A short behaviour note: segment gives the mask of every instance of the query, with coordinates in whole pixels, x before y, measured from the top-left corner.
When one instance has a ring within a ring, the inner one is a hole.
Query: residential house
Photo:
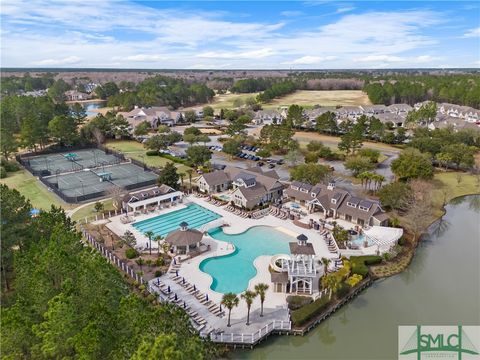
[[[64,94],[66,101],[80,101],[87,100],[91,99],[91,95],[74,90],[69,90],[64,93]]]
[[[387,111],[387,107],[384,105],[363,105],[359,107],[362,109],[364,115],[369,116],[373,116],[378,114],[382,114],[386,112]]]
[[[405,117],[407,116],[409,112],[413,110],[412,106],[411,106],[407,104],[393,104],[387,107],[387,111],[392,113],[395,114]]]
[[[305,183],[294,181],[283,193],[293,201],[296,201],[307,207],[310,212],[320,211],[324,218],[338,218],[363,226],[370,225],[384,226],[388,224],[388,218],[378,202],[372,200],[360,198],[352,195],[346,190],[337,188],[335,182],[331,181],[328,185],[320,184],[312,185]]]
[[[276,123],[280,123],[284,120],[283,119],[281,115],[278,111],[274,110],[261,110],[256,112],[254,117],[252,121],[255,125],[268,124]]]
[[[172,115],[170,111],[165,107],[135,107],[132,111],[128,112],[119,112],[118,115],[122,115],[127,121],[130,125],[131,130],[132,130],[141,123],[145,121],[148,122],[153,129],[157,128],[160,125],[164,125],[171,126],[175,124],[175,121],[181,116],[178,114],[175,115],[175,119],[172,119]]]
[[[394,113],[386,112],[374,115],[374,117],[380,120],[383,124],[392,123],[394,127],[404,127],[406,121],[406,117]]]
[[[226,191],[230,189],[230,197],[235,205],[242,208],[251,209],[256,206],[276,201],[282,198],[284,186],[280,183],[278,174],[274,170],[264,171],[259,167],[255,167],[247,169],[242,169],[228,166],[223,170],[218,170],[211,173],[204,174],[196,181],[199,191],[211,194]]]
[[[362,108],[358,106],[344,106],[336,110],[336,112],[337,118],[344,119],[356,120],[359,117],[364,113]]]

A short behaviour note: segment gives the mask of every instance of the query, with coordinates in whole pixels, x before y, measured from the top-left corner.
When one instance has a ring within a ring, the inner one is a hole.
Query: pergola
[[[188,229],[188,223],[183,222],[179,224],[181,228],[170,233],[166,236],[165,240],[169,245],[173,247],[174,253],[178,254],[181,253],[188,254],[191,250],[200,248],[200,243],[203,237],[203,233],[201,231],[194,229]]]

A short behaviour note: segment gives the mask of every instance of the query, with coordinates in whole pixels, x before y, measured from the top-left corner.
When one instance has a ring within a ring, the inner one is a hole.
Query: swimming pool
[[[350,240],[351,243],[359,247],[363,248],[366,239],[368,244],[367,247],[374,245],[374,242],[368,237],[364,234],[360,234],[356,239]]]
[[[222,217],[220,215],[197,204],[189,204],[184,208],[180,209],[151,218],[133,223],[133,227],[142,232],[152,231],[156,235],[160,235],[164,237],[169,233],[179,228],[179,224],[183,221],[187,222],[190,228],[198,228],[205,224]]]
[[[256,270],[253,263],[256,258],[262,255],[289,254],[289,242],[296,242],[295,238],[271,227],[267,226],[255,226],[242,233],[233,235],[225,234],[221,228],[212,229],[208,234],[215,239],[231,243],[235,245],[235,251],[231,254],[224,256],[206,259],[201,262],[199,266],[200,270],[212,276],[213,280],[211,287],[212,290],[222,293],[232,292],[237,294],[242,292],[247,289],[249,281],[256,275]]]

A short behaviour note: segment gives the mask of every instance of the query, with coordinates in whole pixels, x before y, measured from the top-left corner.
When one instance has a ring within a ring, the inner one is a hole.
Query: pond
[[[420,244],[412,263],[406,271],[396,276],[378,281],[354,300],[305,336],[273,336],[252,351],[236,351],[231,355],[236,359],[379,359],[397,359],[397,334],[399,325],[480,325],[480,230],[479,226],[480,214],[480,196],[468,196],[456,199],[448,205],[446,215],[430,228],[430,233]]]
[[[88,116],[96,116],[98,113],[92,110],[101,108],[106,106],[106,101],[102,100],[97,100],[99,101],[94,101],[81,103],[84,108],[85,108],[87,117]]]

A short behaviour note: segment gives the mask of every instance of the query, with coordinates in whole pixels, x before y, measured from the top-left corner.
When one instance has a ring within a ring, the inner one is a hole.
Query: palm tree
[[[221,302],[225,307],[229,310],[227,327],[231,326],[230,322],[230,318],[231,312],[234,307],[238,306],[239,302],[239,299],[236,294],[230,292],[223,295]]]
[[[376,176],[377,186],[376,191],[378,191],[381,187],[383,183],[385,180],[385,176],[378,174]]]
[[[152,254],[151,247],[151,243],[152,239],[154,236],[154,235],[153,231],[148,231],[144,234],[147,238],[148,236],[149,242],[149,251],[150,255]]]
[[[321,260],[322,264],[323,262],[324,270],[324,276],[326,276],[328,271],[328,266],[331,262],[331,259],[325,258],[323,257]]]
[[[181,181],[181,188],[184,189],[184,179],[186,174],[182,172],[178,173],[179,176]]]
[[[140,257],[140,258],[137,259],[136,262],[139,267],[140,267],[140,271],[143,271],[143,266],[145,263],[144,259]]]
[[[157,235],[154,237],[154,241],[158,242],[157,243],[157,253],[159,256],[160,252],[160,245],[161,247],[160,243],[162,239],[163,241],[163,237],[161,235]]]
[[[257,296],[257,293],[249,290],[246,290],[244,294],[241,295],[241,298],[244,299],[247,305],[247,320],[246,325],[249,325],[249,318],[251,306],[255,297]]]
[[[189,178],[190,189],[191,191],[192,185],[192,179],[193,169],[190,169],[186,170],[186,172],[187,173]]]
[[[326,276],[322,277],[321,284],[322,282],[322,287],[326,289],[329,289],[330,293],[329,294],[329,298],[331,298],[332,294],[336,292],[337,291],[340,284],[338,277],[334,274],[329,274]]]
[[[168,244],[165,240],[162,244],[162,249],[165,254],[168,255],[168,252],[170,248],[170,244]]]
[[[255,289],[256,294],[259,295],[261,303],[261,310],[260,317],[263,317],[263,305],[265,300],[266,290],[270,287],[266,284],[264,283],[260,283],[256,285],[255,285],[254,289]]]

